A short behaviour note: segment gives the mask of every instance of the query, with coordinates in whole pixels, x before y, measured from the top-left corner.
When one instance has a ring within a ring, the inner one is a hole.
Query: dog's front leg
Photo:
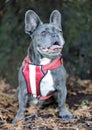
[[[19,105],[19,109],[17,113],[17,114],[12,122],[14,124],[19,120],[24,119],[25,116],[24,115],[25,110],[27,102],[27,98],[28,99],[26,94],[27,93],[23,91],[23,93],[21,89],[20,88],[18,95]]]
[[[74,117],[67,109],[65,106],[66,96],[67,94],[66,83],[67,82],[63,81],[61,86],[63,87],[59,88],[57,96],[58,96],[58,105],[60,110],[59,114],[59,118],[60,117],[64,119],[73,119]]]
[[[25,116],[24,115],[25,109],[27,104],[28,98],[27,89],[25,80],[20,70],[19,75],[19,82],[18,95],[19,106],[19,110],[18,110],[17,114],[12,122],[14,124],[19,120],[24,119]]]

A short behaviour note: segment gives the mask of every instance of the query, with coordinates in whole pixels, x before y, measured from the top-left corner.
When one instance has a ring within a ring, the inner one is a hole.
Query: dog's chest
[[[54,91],[55,91],[53,78],[50,70],[49,69],[47,73],[41,81],[40,86],[41,95],[44,96],[45,96]],[[50,62],[50,59],[44,58],[41,60],[40,61],[41,66],[42,65],[46,64]]]

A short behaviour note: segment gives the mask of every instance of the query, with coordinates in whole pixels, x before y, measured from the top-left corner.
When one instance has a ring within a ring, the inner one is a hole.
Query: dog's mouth
[[[48,54],[53,53],[60,53],[62,50],[62,46],[60,46],[58,42],[55,42],[54,44],[46,48],[41,47],[39,46],[40,51],[44,53],[50,53]]]

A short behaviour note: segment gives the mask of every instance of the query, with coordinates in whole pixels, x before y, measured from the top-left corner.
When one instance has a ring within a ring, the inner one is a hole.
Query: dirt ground
[[[25,116],[25,121],[19,120],[16,125],[12,125],[11,123],[18,109],[18,104],[16,96],[16,89],[15,89],[8,84],[3,80],[1,78],[0,83],[0,130],[92,130],[92,80],[82,80],[78,78],[74,78],[70,77],[68,80],[67,85],[68,92],[66,105],[69,110],[74,114],[75,118],[73,121],[63,120],[57,116],[58,114],[58,110],[56,109],[55,108],[54,104],[52,104],[44,109],[39,109],[39,107],[34,105],[31,106],[26,109]]]

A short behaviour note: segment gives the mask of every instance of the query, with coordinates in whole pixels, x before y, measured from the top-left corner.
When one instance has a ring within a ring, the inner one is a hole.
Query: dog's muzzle
[[[39,45],[38,50],[42,53],[53,54],[56,53],[54,54],[58,53],[61,53],[63,47],[58,44],[58,42],[55,42],[54,44],[50,46],[45,48],[40,46]]]

